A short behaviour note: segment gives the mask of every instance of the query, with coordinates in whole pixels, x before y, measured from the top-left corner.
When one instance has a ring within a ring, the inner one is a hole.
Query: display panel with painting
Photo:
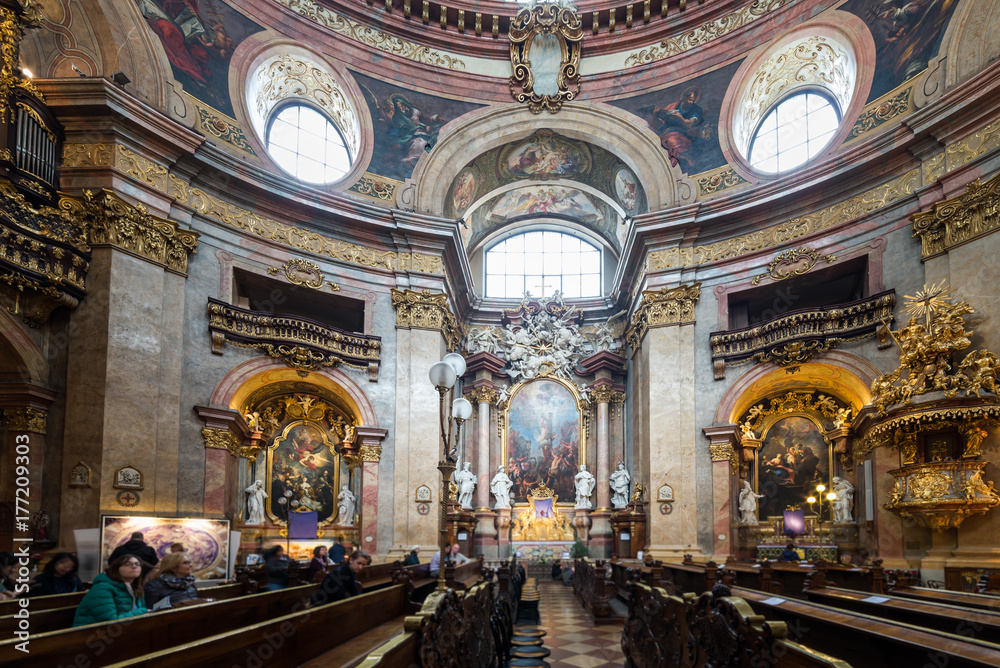
[[[108,556],[118,547],[128,542],[134,532],[142,532],[145,543],[152,547],[161,558],[170,551],[170,545],[181,542],[191,560],[195,577],[200,579],[227,578],[229,569],[229,521],[224,519],[169,518],[129,516],[103,516],[101,523],[101,561],[102,569],[107,563]]]
[[[573,391],[565,384],[556,380],[543,378],[525,384],[516,388],[510,399],[506,423],[506,454],[509,476],[514,484],[511,494],[513,501],[523,503],[527,501],[528,493],[540,483],[545,483],[560,499],[571,500],[575,494],[574,479],[583,456],[578,400]]]
[[[810,417],[798,415],[783,418],[777,421],[768,429],[757,457],[757,492],[762,495],[758,505],[759,517],[781,516],[787,508],[808,508],[806,499],[815,493],[816,485],[823,484],[828,489],[832,489],[832,446],[826,442],[822,428]]]

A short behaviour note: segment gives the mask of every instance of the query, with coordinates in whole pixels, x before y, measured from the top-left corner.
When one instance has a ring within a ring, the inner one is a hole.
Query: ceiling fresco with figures
[[[575,140],[549,129],[541,129],[524,139],[495,148],[481,155],[463,168],[453,180],[445,206],[445,216],[464,219],[463,239],[467,249],[471,249],[492,233],[510,223],[542,216],[576,222],[597,232],[619,252],[624,231],[622,214],[631,217],[646,210],[646,196],[641,184],[633,171],[618,157],[606,150],[589,143]]]

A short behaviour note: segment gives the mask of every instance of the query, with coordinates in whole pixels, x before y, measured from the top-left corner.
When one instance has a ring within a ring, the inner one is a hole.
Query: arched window
[[[791,170],[804,164],[821,152],[835,135],[840,123],[840,114],[834,101],[826,95],[813,91],[797,92],[785,98],[774,106],[757,128],[750,145],[750,165],[761,172],[774,174]]]
[[[278,165],[292,176],[307,183],[318,184],[330,183],[341,179],[351,168],[352,158],[340,130],[325,116],[310,106],[295,103],[282,106],[273,114],[269,124],[266,139],[267,150]]]
[[[531,231],[507,238],[488,249],[485,254],[486,297],[499,298],[521,298],[527,290],[534,297],[546,297],[558,290],[567,298],[596,297],[602,294],[602,255],[599,248],[570,234],[547,231]]]

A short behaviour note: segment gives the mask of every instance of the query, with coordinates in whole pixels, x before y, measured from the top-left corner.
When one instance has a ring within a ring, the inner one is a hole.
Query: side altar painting
[[[283,523],[287,520],[288,514],[301,508],[316,512],[320,524],[332,522],[339,512],[337,503],[339,471],[339,457],[328,437],[328,433],[321,424],[309,421],[297,421],[287,424],[268,450],[267,461],[270,490],[268,513],[272,519]],[[344,523],[354,518],[338,518]]]
[[[565,502],[571,502],[575,493],[574,477],[584,454],[581,441],[580,416],[577,397],[566,384],[553,379],[541,378],[515,388],[509,400],[506,423],[506,458],[510,478],[514,485],[510,496],[515,503],[527,503],[531,490],[543,484]]]
[[[833,489],[831,477],[832,465],[832,446],[828,444],[819,425],[807,416],[789,416],[776,421],[766,432],[757,460],[758,468],[759,517],[780,516],[788,507],[805,508],[807,498],[815,493],[816,486],[822,484],[828,489]]]

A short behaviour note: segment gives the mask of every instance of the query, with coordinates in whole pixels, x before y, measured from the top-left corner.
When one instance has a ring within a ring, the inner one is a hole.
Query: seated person
[[[778,561],[787,562],[797,562],[801,560],[797,552],[795,551],[793,543],[788,543],[785,550],[781,554],[778,559]]]
[[[551,578],[555,580],[561,578],[563,571],[561,564],[558,560],[553,563],[551,571]]]
[[[144,587],[146,607],[150,610],[158,610],[181,606],[197,604],[211,601],[211,599],[201,599],[194,585],[195,578],[193,574],[192,561],[182,552],[170,552],[160,560],[159,576],[149,580]]]
[[[18,568],[18,561],[15,555],[10,551],[0,552],[0,600],[10,599],[15,597],[15,583],[13,578]]]
[[[74,627],[144,615],[147,611],[143,596],[141,580],[142,565],[138,557],[131,554],[126,554],[116,558],[105,571],[96,576],[91,587],[81,601],[76,611],[73,624]]]
[[[265,551],[263,556],[264,560],[265,568],[268,578],[268,582],[264,589],[266,591],[271,591],[288,588],[290,581],[290,577],[288,569],[290,564],[283,547],[279,545],[272,547]]]
[[[32,587],[29,592],[29,596],[41,596],[70,593],[84,590],[85,588],[77,575],[79,565],[77,557],[70,553],[62,552],[55,555],[46,565],[42,572],[34,578]]]
[[[456,566],[466,563],[470,560],[460,553],[460,544],[454,544],[446,557],[446,564],[450,563]],[[441,555],[440,550],[432,556],[430,564],[430,577],[438,577],[441,567]]]
[[[328,572],[326,576],[311,598],[310,606],[315,607],[342,600],[361,593],[360,588],[354,577],[372,562],[370,555],[360,550],[355,550],[347,561],[336,568]]]
[[[420,546],[414,545],[411,550],[408,554],[405,559],[404,565],[407,566],[417,565],[420,563],[418,554],[420,550]]]
[[[324,546],[316,546],[313,551],[313,557],[308,566],[308,582],[314,582],[318,580],[317,575],[326,575],[327,569],[327,548]]]

